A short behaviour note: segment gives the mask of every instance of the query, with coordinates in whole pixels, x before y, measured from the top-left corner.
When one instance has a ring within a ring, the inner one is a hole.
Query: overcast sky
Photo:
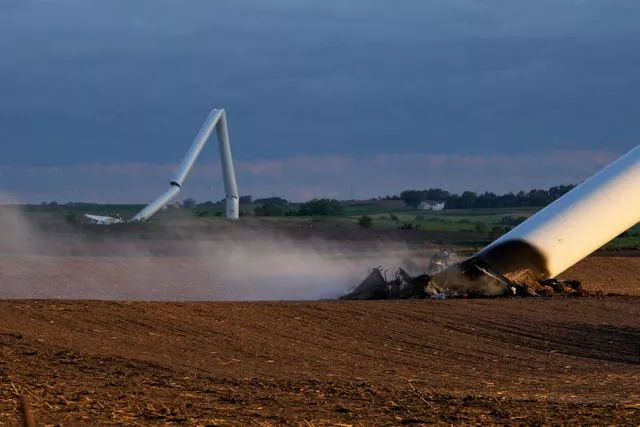
[[[441,187],[453,191],[471,190],[501,192],[579,182],[638,144],[640,133],[640,3],[636,0],[499,0],[304,1],[300,0],[194,0],[182,1],[0,0],[0,191],[25,202],[57,201],[147,202],[163,191],[211,107],[226,108],[240,193],[256,197],[276,195],[298,200],[314,197],[371,197],[413,188]],[[217,150],[212,143],[201,157],[180,198],[219,199],[223,197]]]

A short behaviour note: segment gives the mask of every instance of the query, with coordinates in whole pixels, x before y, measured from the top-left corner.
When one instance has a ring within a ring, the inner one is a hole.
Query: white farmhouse
[[[429,210],[438,211],[444,209],[445,205],[445,202],[433,201],[423,201],[418,205],[418,209],[421,210]]]

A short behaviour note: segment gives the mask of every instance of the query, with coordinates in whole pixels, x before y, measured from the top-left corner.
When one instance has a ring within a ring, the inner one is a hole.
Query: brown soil
[[[17,301],[2,303],[0,419],[17,421],[17,394],[27,394],[39,422],[140,425],[178,423],[219,425],[328,424],[488,423],[513,424],[582,423],[636,425],[640,422],[640,299],[628,297],[611,297],[603,299],[535,300],[326,302],[306,303],[170,303]]]
[[[601,290],[604,292],[636,295],[640,295],[640,257],[591,256],[569,269],[560,276],[561,279],[580,281],[584,287],[590,290]]]
[[[640,425],[640,257],[589,257],[560,278],[581,280],[585,289],[628,296],[522,299],[419,301],[214,302],[153,302],[66,300],[0,300],[0,425],[19,422],[19,397],[27,396],[37,423],[80,425],[311,425],[494,424],[521,425],[558,424]],[[76,238],[76,230],[45,232],[37,246],[0,240],[0,289],[2,297],[164,299],[220,297],[221,272],[211,267],[211,257],[198,257],[235,238],[231,232],[221,236],[215,229],[204,239],[202,229],[183,228],[168,242],[155,229],[130,238],[107,231]],[[302,242],[315,238],[320,230],[324,240],[347,241],[349,245],[323,245],[324,251],[378,251],[377,241],[417,243],[451,240],[450,234],[394,230],[366,231],[326,224],[290,224],[281,232]],[[303,273],[293,270],[292,276],[313,278],[326,270],[326,263],[309,256]],[[377,265],[371,260],[331,260],[350,269]],[[269,225],[255,220],[250,225],[258,232]],[[457,234],[459,240],[474,240],[478,236]],[[265,256],[261,263],[266,270],[272,258]],[[202,284],[207,293],[188,287]],[[249,296],[257,284],[247,283]],[[196,239],[208,240],[208,245],[196,244]],[[365,271],[355,271],[360,280]]]
[[[54,424],[197,425],[316,425],[489,424],[527,425],[546,424],[640,424],[640,296],[611,296],[602,298],[565,298],[425,301],[351,301],[231,303],[197,302],[185,303],[15,300],[0,302],[0,423],[18,423],[18,396],[27,395],[37,422]],[[589,257],[564,276],[582,281],[586,288],[640,295],[640,258]]]

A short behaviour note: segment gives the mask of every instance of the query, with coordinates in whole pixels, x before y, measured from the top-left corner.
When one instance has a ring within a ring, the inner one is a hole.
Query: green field
[[[401,209],[376,205],[344,205],[342,213],[338,215],[310,217],[293,215],[285,216],[254,217],[253,213],[257,205],[240,205],[243,218],[257,218],[266,222],[277,222],[281,221],[306,223],[315,222],[334,224],[338,226],[359,226],[358,220],[364,216],[371,218],[370,228],[403,228],[431,231],[474,234],[475,238],[465,244],[472,246],[485,244],[517,225],[518,223],[534,214],[539,208],[464,209],[457,209],[437,211]],[[39,205],[25,206],[23,209],[27,217],[35,221],[56,221],[79,222],[83,213],[102,215],[119,213],[126,220],[142,209],[143,205],[118,205],[70,204],[61,206]],[[211,221],[224,220],[223,208],[220,204],[212,206],[189,208],[171,208],[160,212],[151,219],[150,223],[193,221]],[[640,224],[636,226],[606,245],[606,248],[640,248]]]

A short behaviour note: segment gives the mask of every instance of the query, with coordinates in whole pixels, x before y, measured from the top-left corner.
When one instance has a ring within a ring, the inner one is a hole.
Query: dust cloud
[[[2,205],[0,211],[0,299],[52,299],[151,300],[159,301],[220,300],[252,301],[257,300],[302,300],[335,299],[359,283],[372,267],[379,265],[398,265],[408,249],[401,243],[388,243],[368,246],[366,253],[346,243],[316,239],[294,239],[285,234],[264,230],[246,230],[240,225],[196,236],[181,236],[175,230],[166,240],[161,236],[144,237],[133,233],[112,236],[108,233],[77,233],[70,227],[62,231],[44,232],[18,205]],[[65,225],[61,219],[57,218],[59,225]]]
[[[4,252],[29,254],[33,252],[37,234],[26,219],[25,219],[21,208],[13,197],[5,193],[0,192],[0,250]]]
[[[229,242],[228,246],[213,248],[209,245],[200,246],[201,253],[199,258],[203,263],[204,270],[211,275],[213,283],[225,283],[223,287],[214,290],[217,298],[228,300],[290,300],[319,299],[336,299],[359,283],[368,273],[371,267],[379,265],[396,265],[400,264],[401,245],[395,248],[385,247],[373,247],[369,254],[353,254],[346,244],[339,244],[319,240],[311,241],[296,241],[268,236],[263,240],[254,240],[242,239]]]

